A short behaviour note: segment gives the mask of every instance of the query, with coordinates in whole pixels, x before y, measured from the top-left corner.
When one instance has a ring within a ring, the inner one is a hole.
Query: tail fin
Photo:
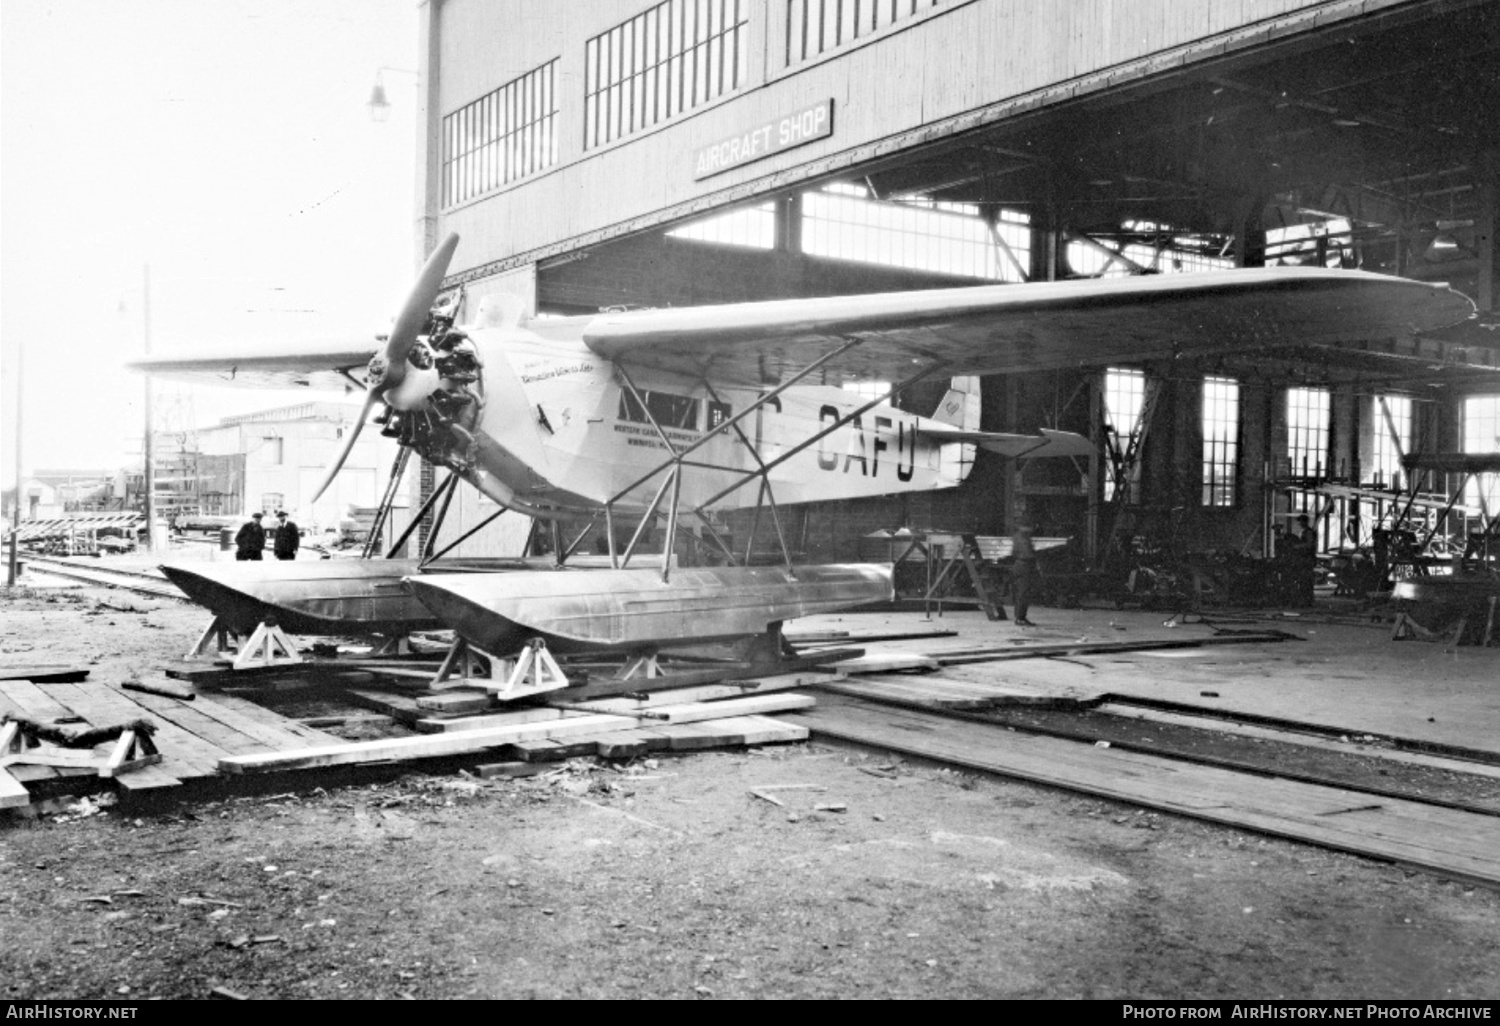
[[[977,431],[980,423],[980,380],[977,376],[953,377],[950,386],[931,419],[965,431]],[[976,447],[971,443],[953,443],[942,446],[940,452],[940,487],[951,487],[962,483],[972,471]]]
[[[973,430],[978,428],[979,401],[978,378],[954,378],[950,387],[943,397],[931,419],[955,427],[967,430]]]

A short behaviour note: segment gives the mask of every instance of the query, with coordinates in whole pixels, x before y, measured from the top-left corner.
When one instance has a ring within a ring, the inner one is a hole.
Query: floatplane
[[[202,383],[361,388],[367,399],[316,493],[331,484],[370,417],[403,448],[449,473],[412,521],[446,505],[459,482],[541,523],[588,514],[603,525],[608,557],[603,569],[561,574],[589,530],[568,544],[559,537],[550,569],[523,561],[483,564],[424,558],[162,567],[171,580],[217,616],[211,631],[341,634],[452,628],[460,647],[536,669],[545,650],[634,652],[647,667],[657,652],[677,646],[750,639],[776,646],[782,621],[892,598],[892,567],[879,564],[798,565],[787,546],[778,510],[786,505],[955,487],[966,473],[959,447],[971,445],[1014,459],[1090,455],[1093,445],[1078,434],[1045,430],[1033,435],[981,431],[964,419],[962,392],[951,389],[932,417],[897,409],[893,400],[917,381],[1195,355],[1355,342],[1447,326],[1473,315],[1472,302],[1442,286],[1353,271],[1286,268],[990,286],[529,319],[520,303],[488,296],[465,324],[456,323],[464,301],[437,302],[459,238],[450,234],[431,254],[386,337],[368,342],[271,347],[210,355],[153,355],[130,365],[147,373]],[[751,542],[738,551],[716,529],[711,512],[764,510],[779,546],[779,565],[748,565]],[[681,525],[697,526],[723,565],[684,567],[672,559]],[[642,567],[643,538],[652,524],[665,524],[658,564]],[[877,381],[881,394],[867,399],[842,384]]]

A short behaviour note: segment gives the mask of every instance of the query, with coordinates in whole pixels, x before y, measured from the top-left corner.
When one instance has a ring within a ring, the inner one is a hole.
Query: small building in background
[[[311,497],[338,452],[362,407],[334,401],[314,401],[224,418],[216,425],[170,436],[158,436],[155,442],[156,500],[160,517],[188,514],[237,516],[286,510],[305,531],[337,528],[353,508],[377,505],[396,455],[398,446],[375,430],[364,431],[332,485],[315,504]]]

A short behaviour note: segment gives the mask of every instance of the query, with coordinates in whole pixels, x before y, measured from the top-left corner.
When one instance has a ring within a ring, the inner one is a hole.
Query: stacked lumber
[[[417,710],[437,713],[408,721],[420,732],[413,736],[224,756],[217,762],[221,773],[248,774],[444,757],[499,750],[503,757],[524,761],[544,761],[588,754],[627,759],[650,751],[679,751],[806,740],[808,728],[775,720],[766,714],[809,709],[815,699],[789,689],[820,684],[834,676],[829,674],[793,673],[730,683],[721,683],[570,702],[567,691],[553,693],[553,704],[452,716],[453,702],[441,710]]]

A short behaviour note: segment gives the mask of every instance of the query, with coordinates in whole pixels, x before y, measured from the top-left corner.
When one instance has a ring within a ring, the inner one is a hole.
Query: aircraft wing
[[[1085,437],[1073,432],[1042,429],[1038,435],[1017,434],[966,430],[945,425],[934,425],[924,422],[919,429],[920,434],[940,443],[953,442],[973,443],[981,448],[1009,458],[1078,457],[1088,457],[1096,454],[1095,446]]]
[[[284,388],[304,386],[327,390],[345,390],[364,380],[364,370],[382,343],[370,335],[361,339],[327,339],[294,344],[288,343],[240,348],[196,355],[153,354],[127,363],[127,368],[160,377],[200,384]],[[352,383],[341,371],[351,373],[356,381]]]
[[[1106,363],[1209,351],[1247,353],[1294,345],[1332,345],[1398,337],[1457,323],[1473,315],[1474,303],[1447,287],[1363,272],[1308,268],[1259,268],[1214,272],[992,286],[601,314],[585,328],[584,340],[594,352],[613,360],[757,386],[775,382],[850,339],[861,343],[825,364],[823,380],[899,380],[934,362],[950,375],[988,374]]]

